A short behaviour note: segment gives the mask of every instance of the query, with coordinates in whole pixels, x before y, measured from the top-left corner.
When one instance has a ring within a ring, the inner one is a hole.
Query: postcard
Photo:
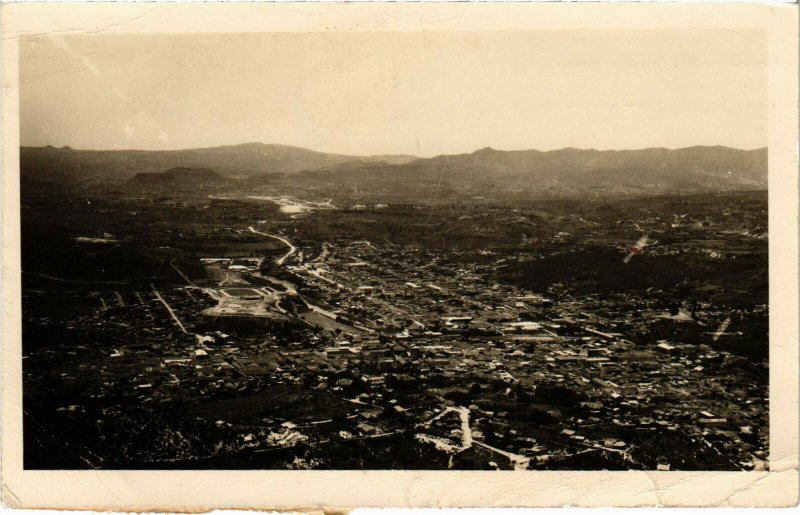
[[[798,503],[798,18],[795,4],[446,3],[87,3],[3,4],[2,501],[15,508],[200,511],[212,508],[342,510],[358,507],[791,506]]]

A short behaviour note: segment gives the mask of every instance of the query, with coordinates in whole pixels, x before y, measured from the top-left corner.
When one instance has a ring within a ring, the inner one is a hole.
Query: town
[[[136,222],[121,221],[141,200],[107,199],[102,207],[71,204],[76,219],[103,213],[95,231],[75,236],[70,244],[91,256],[109,256],[134,240],[159,258],[157,268],[132,281],[111,277],[72,279],[28,270],[23,301],[26,466],[76,468],[530,469],[761,470],[768,468],[767,309],[766,295],[743,279],[766,282],[766,199],[743,194],[720,198],[724,210],[694,198],[661,199],[661,212],[648,212],[646,199],[630,215],[600,210],[574,216],[552,215],[533,224],[525,206],[394,205],[381,202],[300,201],[292,196],[156,200],[153,208],[170,214]],[[480,245],[441,229],[455,217],[457,223],[483,235]],[[497,245],[480,224],[512,233],[516,223],[525,230]],[[49,201],[29,202],[30,217],[54,209]],[[709,269],[730,267],[717,284],[708,283]],[[380,227],[360,228],[349,219],[372,220]],[[394,231],[392,218],[419,231]],[[55,439],[64,443],[55,451],[43,452]],[[349,235],[324,227],[348,227]]]

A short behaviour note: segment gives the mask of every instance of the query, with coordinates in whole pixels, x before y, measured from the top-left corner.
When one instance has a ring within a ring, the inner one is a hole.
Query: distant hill
[[[130,193],[156,193],[173,194],[177,192],[189,192],[228,189],[236,185],[236,180],[224,177],[211,169],[176,167],[162,173],[139,173],[126,181],[120,188],[124,191]]]
[[[416,156],[398,155],[360,156],[330,154],[291,146],[255,143],[237,145],[170,151],[119,150],[77,150],[66,147],[20,147],[21,175],[58,183],[93,184],[125,180],[139,173],[156,173],[177,167],[214,169],[223,176],[245,176],[268,173],[291,173],[331,166],[352,161],[372,162],[379,161],[389,164],[398,164],[415,160]]]
[[[369,188],[393,189],[393,184],[414,184],[419,191],[450,189],[478,192],[499,189],[508,191],[530,190],[566,193],[591,190],[620,193],[636,193],[678,191],[720,191],[762,189],[767,188],[767,149],[747,151],[723,147],[692,147],[673,150],[662,148],[615,151],[584,150],[570,148],[546,152],[534,150],[516,151],[500,151],[487,148],[468,154],[438,156],[397,165],[379,165],[370,163],[338,171],[334,179],[343,186],[352,185],[363,191]]]
[[[590,194],[643,194],[673,192],[704,192],[767,189],[767,149],[743,150],[717,146],[675,149],[655,148],[636,150],[604,151],[569,148],[546,152],[534,150],[504,151],[486,148],[468,154],[446,155],[422,159],[407,155],[355,156],[323,153],[297,147],[249,143],[241,145],[174,151],[87,151],[48,147],[21,147],[22,175],[30,185],[67,185],[71,187],[112,187],[139,174],[152,174],[175,168],[214,169],[222,178],[244,178],[242,185],[249,188],[268,187],[297,190],[313,190],[321,195],[347,194],[392,195],[403,198],[444,198],[462,195],[552,194],[559,195]],[[145,187],[147,181],[160,179],[141,177],[126,186]]]

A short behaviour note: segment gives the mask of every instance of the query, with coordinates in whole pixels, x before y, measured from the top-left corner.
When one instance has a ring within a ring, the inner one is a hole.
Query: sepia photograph
[[[774,246],[771,105],[772,32],[757,23],[736,28],[683,25],[601,28],[454,28],[364,30],[352,29],[141,31],[73,30],[15,34],[18,56],[18,191],[18,321],[21,464],[23,471],[506,471],[762,472],[772,469],[771,382],[774,353]],[[797,341],[782,339],[783,350],[796,358]]]

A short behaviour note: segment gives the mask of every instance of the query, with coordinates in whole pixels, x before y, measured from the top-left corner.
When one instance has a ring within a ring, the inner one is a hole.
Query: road
[[[151,284],[152,290],[159,301],[165,306],[169,313],[181,330],[183,332],[189,334],[185,327],[179,319],[174,312],[171,307],[161,295],[157,289],[156,289],[155,285]]]
[[[284,255],[276,260],[275,263],[278,265],[283,265],[286,259],[296,252],[296,247],[290,242],[284,238],[279,236],[270,234],[255,230],[251,225],[248,230],[253,233],[258,234],[276,239],[284,243],[289,247],[289,251]]]
[[[169,264],[189,285],[194,286],[198,286],[174,264],[175,259],[172,259]]]

